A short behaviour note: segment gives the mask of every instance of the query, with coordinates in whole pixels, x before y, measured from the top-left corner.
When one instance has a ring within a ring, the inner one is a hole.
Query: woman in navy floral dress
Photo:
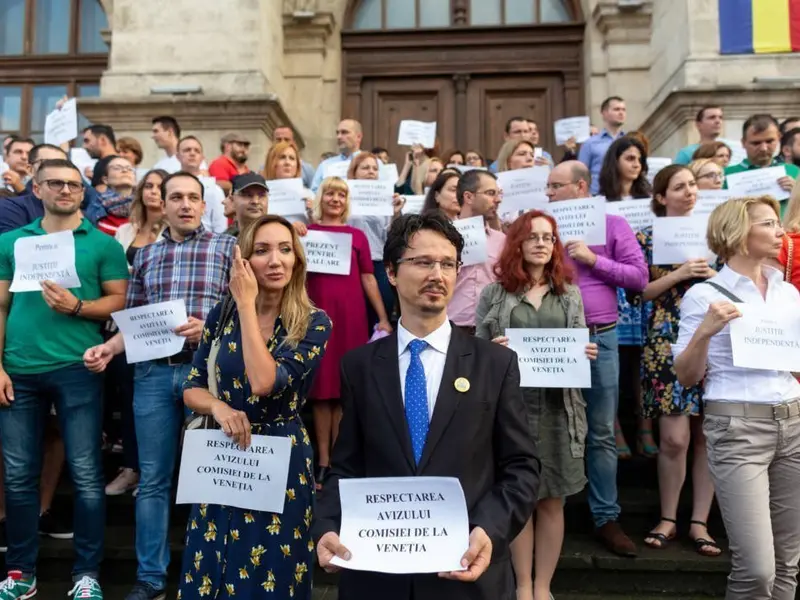
[[[195,413],[210,415],[235,442],[247,447],[251,434],[290,437],[292,448],[283,514],[269,513],[215,505],[193,505],[186,532],[186,543],[178,597],[182,600],[234,598],[311,599],[313,563],[313,544],[310,531],[314,493],[312,444],[299,415],[330,334],[332,324],[325,313],[314,308],[305,291],[306,265],[302,247],[290,224],[281,217],[264,216],[240,234],[229,286],[236,306],[224,316],[222,302],[209,313],[192,369],[184,386],[184,401]],[[216,339],[220,343],[213,374],[208,373],[209,354]],[[214,377],[219,398],[215,398],[209,390],[209,376]]]

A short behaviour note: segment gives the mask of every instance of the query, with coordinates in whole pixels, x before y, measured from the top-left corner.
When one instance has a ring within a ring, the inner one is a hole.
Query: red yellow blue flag
[[[800,52],[800,0],[719,0],[720,52],[724,54],[778,53]]]

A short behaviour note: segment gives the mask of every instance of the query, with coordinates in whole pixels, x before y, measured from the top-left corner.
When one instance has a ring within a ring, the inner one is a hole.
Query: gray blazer
[[[510,327],[511,312],[522,302],[525,293],[515,294],[508,293],[499,283],[495,282],[485,287],[479,300],[476,317],[476,336],[490,340],[504,335],[505,330]],[[570,450],[573,458],[582,458],[584,455],[588,424],[586,416],[586,405],[580,389],[564,388],[564,404],[567,415],[570,438]],[[566,294],[559,296],[566,314],[568,328],[582,328],[586,327],[582,298],[578,286],[567,284]]]

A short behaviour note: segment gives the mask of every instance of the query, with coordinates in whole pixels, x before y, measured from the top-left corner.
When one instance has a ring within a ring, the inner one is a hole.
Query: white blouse
[[[707,370],[704,387],[704,400],[774,404],[800,397],[800,384],[791,373],[782,371],[751,369],[734,366],[729,327],[727,324],[724,329],[710,339],[707,360]],[[768,283],[765,300],[752,280],[725,266],[719,274],[709,280],[726,289],[745,303],[774,306],[779,311],[788,305],[800,311],[800,292],[791,284],[783,281],[782,273],[771,267],[761,267]],[[697,283],[682,297],[678,341],[672,345],[673,356],[677,357],[684,351],[704,318],[711,303],[730,300],[707,283]]]

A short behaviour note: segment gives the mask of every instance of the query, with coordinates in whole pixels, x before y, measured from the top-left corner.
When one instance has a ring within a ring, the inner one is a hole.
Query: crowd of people
[[[333,571],[332,557],[349,558],[340,541],[339,481],[347,478],[433,475],[458,477],[464,489],[472,532],[462,571],[430,577],[342,571],[341,598],[368,598],[379,588],[389,599],[464,598],[548,600],[564,537],[564,499],[587,489],[597,539],[618,556],[636,557],[639,549],[621,525],[617,486],[618,461],[633,455],[618,420],[621,384],[635,397],[636,452],[656,460],[662,518],[640,542],[658,551],[677,537],[677,513],[691,449],[692,513],[688,536],[702,557],[724,552],[706,525],[715,495],[723,516],[732,560],[726,599],[793,599],[800,548],[798,473],[800,465],[800,386],[791,372],[734,367],[728,323],[740,316],[739,301],[789,311],[800,308],[795,242],[800,242],[800,120],[754,114],[742,126],[742,162],[729,164],[736,149],[722,139],[723,106],[703,106],[695,120],[701,142],[681,149],[672,164],[655,172],[648,163],[649,142],[641,132],[625,132],[625,101],[615,96],[602,103],[602,126],[582,145],[572,139],[552,154],[539,146],[539,124],[521,116],[509,120],[494,162],[485,151],[411,147],[397,164],[384,148],[363,149],[360,123],[345,118],[336,129],[338,151],[323,157],[316,168],[303,158],[290,127],[276,128],[272,146],[258,169],[250,170],[250,140],[235,131],[221,138],[220,156],[208,162],[202,143],[167,115],[152,119],[152,139],[166,156],[145,170],[141,143],[98,123],[81,134],[93,165],[78,168],[69,149],[14,136],[5,139],[0,212],[0,439],[3,458],[0,539],[9,573],[0,586],[0,600],[22,600],[35,596],[39,534],[75,541],[74,598],[98,600],[105,533],[105,495],[136,494],[136,583],[126,600],[165,600],[170,556],[168,534],[185,415],[205,415],[242,447],[257,433],[292,438],[286,506],[281,515],[215,505],[193,505],[187,525],[179,597],[310,598],[314,563]],[[782,198],[759,195],[726,200],[707,217],[708,255],[665,266],[654,259],[653,226],[638,228],[608,209],[603,246],[563,237],[546,204],[504,211],[502,172],[547,168],[545,195],[549,204],[602,196],[607,203],[638,199],[657,217],[691,217],[700,191],[726,189],[729,174],[781,166],[775,185]],[[507,331],[515,328],[588,329],[592,387],[523,388]],[[167,358],[127,364],[124,339],[110,318],[115,311],[181,299],[189,317],[174,333],[187,338],[183,350]],[[12,292],[22,239],[71,231],[78,288],[42,281],[40,292]],[[351,235],[350,273],[340,275],[309,270],[302,239],[314,231]],[[392,176],[391,216],[352,215],[351,181],[383,179]],[[464,241],[457,222],[477,217],[484,222],[486,261],[463,266]],[[303,212],[277,215],[270,207],[270,191],[285,184],[293,179]],[[72,522],[51,509],[64,464],[75,492]],[[104,482],[103,449],[120,450],[124,466],[113,481]],[[313,439],[300,418],[306,401],[312,406]],[[410,196],[425,196],[420,208],[410,209]]]

